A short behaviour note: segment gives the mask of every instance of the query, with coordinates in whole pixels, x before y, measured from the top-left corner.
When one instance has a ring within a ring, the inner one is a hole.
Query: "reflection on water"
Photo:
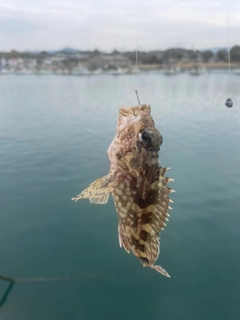
[[[110,277],[95,277],[80,281],[41,283],[17,283],[10,295],[6,291],[6,283],[0,282],[0,294],[3,298],[1,313],[3,319],[113,319],[131,318],[166,319],[239,319],[239,293],[240,283],[239,270],[240,258],[238,246],[240,239],[239,225],[240,189],[240,126],[224,104],[227,98],[227,74],[208,74],[195,77],[185,74],[169,77],[155,73],[135,76],[125,75],[114,77],[100,75],[95,77],[11,76],[0,78],[0,214],[1,274],[12,275],[23,278],[44,276],[49,277],[97,274],[106,274]],[[119,248],[117,232],[117,216],[112,200],[104,206],[91,205],[88,200],[75,203],[70,199],[94,180],[108,173],[109,167],[106,151],[115,133],[118,109],[122,104],[131,105],[137,104],[135,91],[137,87],[141,103],[150,103],[154,119],[163,136],[163,143],[160,153],[161,164],[172,168],[168,175],[176,180],[172,185],[175,190],[173,208],[168,226],[161,235],[161,252],[158,263],[171,273],[171,279],[166,279],[151,270],[141,267],[136,259]],[[240,117],[239,77],[232,75],[231,80],[231,98],[234,102],[234,111]]]

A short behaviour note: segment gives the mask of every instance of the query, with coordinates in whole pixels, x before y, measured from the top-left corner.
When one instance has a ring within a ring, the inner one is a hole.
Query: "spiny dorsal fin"
[[[163,230],[164,225],[166,227],[165,220],[167,223],[169,215],[167,211],[172,209],[170,205],[169,207],[169,202],[174,202],[168,197],[170,193],[174,192],[176,191],[168,187],[167,186],[168,183],[173,181],[175,180],[164,176],[164,174],[171,168],[166,168],[160,167],[159,170],[159,181],[158,186],[159,190],[158,195],[158,203],[156,206],[155,211],[155,215],[160,218],[159,219],[159,223],[158,231]]]
[[[160,253],[160,243],[159,234],[162,229],[163,231],[166,224],[164,223],[168,221],[169,214],[166,212],[172,208],[169,205],[169,195],[171,192],[171,188],[167,187],[167,183],[174,180],[164,176],[164,175],[167,170],[168,169],[160,167],[158,170],[156,178],[158,177],[158,180],[151,185],[152,189],[158,190],[156,198],[155,203],[144,209],[144,214],[147,214],[149,220],[147,224],[140,225],[140,229],[138,231],[139,237],[140,234],[145,235],[146,239],[141,239],[144,240],[145,250],[146,257],[150,264],[149,266],[165,276],[169,277],[168,273],[164,269],[159,266],[155,266],[154,264],[158,257]],[[143,241],[140,243],[143,244]]]
[[[126,252],[130,253],[130,248],[128,244],[128,241],[125,239],[124,232],[122,229],[120,223],[118,226],[118,230],[119,244],[121,249],[122,245],[126,251]]]

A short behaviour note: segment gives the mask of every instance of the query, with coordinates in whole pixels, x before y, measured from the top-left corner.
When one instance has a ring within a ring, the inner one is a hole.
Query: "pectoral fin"
[[[81,199],[89,198],[90,202],[92,203],[99,204],[103,204],[107,203],[109,197],[109,193],[113,191],[115,184],[114,177],[110,175],[108,175],[96,180],[91,184],[75,198],[72,198],[75,202]]]
[[[108,202],[109,194],[105,195],[104,195],[100,197],[92,197],[89,199],[91,203],[98,204],[106,204]]]

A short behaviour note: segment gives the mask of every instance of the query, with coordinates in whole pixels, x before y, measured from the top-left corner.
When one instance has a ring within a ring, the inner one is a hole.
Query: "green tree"
[[[198,56],[198,52],[194,50],[188,50],[188,56],[190,60],[195,61],[196,61],[196,60]]]
[[[237,46],[232,47],[230,51],[231,59],[233,62],[240,62],[240,46],[236,45]]]
[[[114,55],[119,55],[120,53],[118,50],[114,49],[111,54]]]
[[[216,54],[217,58],[219,61],[223,61],[226,62],[228,58],[227,50],[223,49],[221,50],[219,50]]]
[[[201,53],[201,55],[204,63],[205,62],[209,62],[210,59],[213,58],[214,55],[212,51],[208,50]]]
[[[21,56],[21,53],[15,50],[11,50],[8,54],[7,52],[7,56],[10,58],[16,58]]]

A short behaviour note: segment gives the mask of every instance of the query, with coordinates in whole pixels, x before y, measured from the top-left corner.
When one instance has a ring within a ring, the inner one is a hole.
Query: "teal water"
[[[16,277],[37,277],[82,276],[78,281],[33,283],[16,283],[4,301],[4,295],[9,284],[0,280],[0,319],[15,320],[81,319],[85,320],[132,319],[185,319],[203,320],[222,319],[240,320],[240,125],[223,103],[229,96],[227,88],[227,74],[211,74],[195,77],[185,74],[169,77],[155,73],[139,74],[137,79],[132,75],[114,76],[101,75],[85,77],[63,76],[0,76],[0,274]],[[171,186],[177,191],[172,196],[174,202],[170,220],[161,235],[161,252],[158,263],[172,275],[169,279],[148,268],[143,268],[136,258],[119,248],[117,230],[117,217],[112,198],[107,205],[92,205],[87,199],[74,203],[71,199],[95,179],[108,173],[109,166],[106,151],[115,133],[118,111],[121,105],[136,105],[135,93],[136,81],[142,103],[149,103],[152,108],[152,115],[164,138],[159,157],[163,166],[170,166],[169,176],[176,180]],[[240,77],[233,75],[231,81],[230,96],[234,102],[235,113],[240,117]]]

